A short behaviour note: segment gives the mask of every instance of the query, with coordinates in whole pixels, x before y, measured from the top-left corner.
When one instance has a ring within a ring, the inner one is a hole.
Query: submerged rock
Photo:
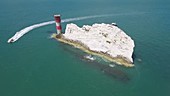
[[[105,23],[99,24],[93,24],[92,26],[86,25],[85,24],[82,28],[78,27],[76,24],[70,23],[72,24],[67,24],[65,32],[59,40],[72,45],[76,44],[80,44],[79,45],[84,47],[79,49],[87,49],[87,50],[92,52],[93,53],[100,54],[99,56],[103,57],[111,61],[117,62],[119,64],[127,66],[133,66],[133,62],[132,55],[135,47],[134,42],[125,32],[118,27],[112,24],[103,24]]]

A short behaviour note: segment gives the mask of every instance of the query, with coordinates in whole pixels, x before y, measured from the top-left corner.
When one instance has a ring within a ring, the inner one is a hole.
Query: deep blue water
[[[170,96],[170,81],[170,61],[169,57],[170,53],[170,18],[169,20],[170,14],[170,1],[166,0],[141,0],[143,1],[135,0],[87,0],[83,1],[77,0],[31,0],[27,1],[23,0],[17,0],[13,1],[9,0],[1,0],[0,3],[0,73],[0,96]],[[7,44],[7,40],[18,31],[31,25],[47,21],[53,20],[53,15],[58,13],[62,15],[62,19],[72,18],[84,16],[98,15],[113,14],[113,16],[89,19],[64,23],[62,25],[64,30],[67,23],[75,23],[81,26],[85,24],[102,23],[110,23],[115,22],[130,36],[134,39],[135,43],[135,52],[134,50],[135,58],[134,60],[135,68],[125,68],[122,66],[116,66],[113,68],[114,74],[113,76],[103,72],[103,65],[108,65],[109,63],[98,57],[97,61],[90,62],[81,58],[86,54],[79,50],[49,38],[52,33],[56,32],[55,28],[55,24],[50,25],[38,28],[31,31],[16,42],[12,44]]]

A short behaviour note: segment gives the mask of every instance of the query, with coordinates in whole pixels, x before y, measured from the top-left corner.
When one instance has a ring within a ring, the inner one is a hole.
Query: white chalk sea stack
[[[105,23],[99,24],[93,24],[92,26],[86,25],[85,25],[81,28],[76,25],[77,24],[70,23],[72,24],[67,24],[66,29],[64,34],[62,34],[63,38],[63,39],[67,39],[67,42],[69,39],[69,41],[74,43],[78,42],[89,50],[95,52],[107,55],[109,57],[114,59],[117,58],[125,59],[123,60],[126,61],[130,64],[134,63],[133,62],[132,54],[133,54],[134,49],[135,45],[134,42],[130,36],[129,36],[122,30],[118,27],[114,25],[110,24],[103,24]],[[118,62],[119,64],[123,65],[125,65],[120,63],[122,62]]]

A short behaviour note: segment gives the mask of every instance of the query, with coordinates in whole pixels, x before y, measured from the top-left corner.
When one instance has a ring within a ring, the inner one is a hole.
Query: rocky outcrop
[[[120,61],[120,60],[126,62],[126,64],[132,64],[130,65],[128,66],[133,66],[132,63],[133,63],[132,55],[135,47],[134,42],[125,32],[118,27],[114,25],[110,24],[106,24],[102,23],[103,24],[93,24],[92,26],[86,25],[85,25],[81,28],[79,27],[75,24],[67,24],[65,32],[62,36],[62,38],[70,42],[79,44],[79,45],[83,46],[88,50],[102,55],[106,55],[104,56],[107,57],[114,59],[115,63],[117,60],[117,63],[125,65],[121,62]]]

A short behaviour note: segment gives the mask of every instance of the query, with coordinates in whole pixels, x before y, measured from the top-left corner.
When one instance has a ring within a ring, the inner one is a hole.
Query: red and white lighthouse
[[[56,26],[57,34],[61,34],[62,30],[61,24],[61,20],[60,15],[54,15],[55,20],[56,24]]]

